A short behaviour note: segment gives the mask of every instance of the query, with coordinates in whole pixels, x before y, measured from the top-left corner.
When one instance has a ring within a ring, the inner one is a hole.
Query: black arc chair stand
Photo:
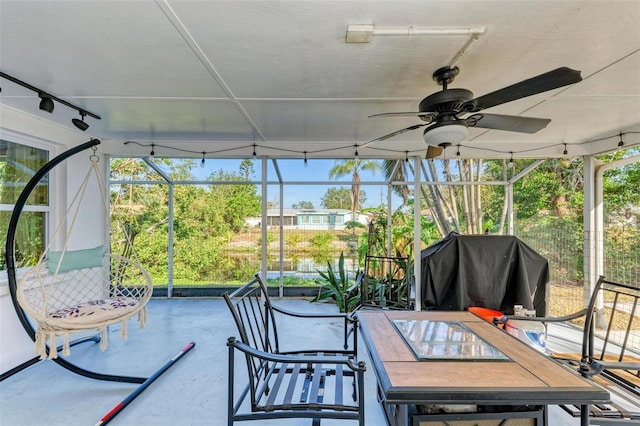
[[[10,294],[15,311],[21,324],[31,339],[36,343],[36,332],[26,312],[19,304],[17,294],[16,266],[15,257],[15,236],[20,216],[31,193],[45,176],[55,167],[70,157],[90,148],[94,148],[101,143],[98,139],[93,139],[85,143],[65,151],[47,163],[35,173],[26,185],[17,200],[8,226],[5,253]],[[74,373],[88,378],[106,381],[130,383],[139,385],[129,396],[118,404],[104,416],[100,420],[97,424],[103,425],[109,422],[154,381],[172,366],[185,354],[195,346],[195,342],[190,342],[152,375],[148,377],[114,375],[91,371],[74,364],[61,357],[55,357],[50,359],[60,366]],[[0,375],[0,382],[13,375],[40,361],[41,357],[35,357]],[[86,342],[100,342],[101,336],[96,336],[80,339],[70,342],[69,347]],[[60,348],[47,345],[45,349],[48,355],[52,350],[55,354]]]

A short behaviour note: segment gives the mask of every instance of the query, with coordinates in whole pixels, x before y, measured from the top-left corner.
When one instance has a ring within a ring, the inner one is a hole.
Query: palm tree
[[[406,181],[408,174],[408,168],[409,162],[402,160],[383,160],[382,169],[386,180],[389,181],[393,180],[402,181]],[[403,199],[403,205],[407,204],[410,195],[408,185],[399,185],[401,186],[394,185],[391,190]]]
[[[352,220],[355,220],[355,212],[360,209],[360,177],[359,172],[366,169],[374,174],[380,167],[379,163],[374,160],[349,159],[345,160],[336,160],[335,165],[330,169],[329,174],[330,179],[352,174],[352,181],[350,197],[351,201]]]

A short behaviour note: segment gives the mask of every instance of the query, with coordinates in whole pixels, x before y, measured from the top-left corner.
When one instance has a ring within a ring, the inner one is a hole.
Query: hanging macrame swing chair
[[[58,356],[59,349],[65,357],[70,354],[70,347],[86,341],[99,341],[101,350],[106,349],[108,342],[108,326],[120,324],[122,338],[126,338],[128,320],[137,317],[142,328],[146,323],[146,305],[152,295],[152,279],[136,259],[131,243],[125,235],[125,241],[127,257],[111,253],[102,246],[70,250],[74,228],[79,218],[84,222],[88,219],[82,215],[82,201],[85,194],[97,188],[105,210],[105,218],[109,218],[107,193],[98,165],[100,160],[95,151],[100,141],[94,139],[64,152],[38,170],[24,188],[17,201],[9,223],[6,244],[6,262],[10,293],[15,310],[21,323],[35,344],[37,357],[1,375],[3,379],[42,359],[51,359],[65,368],[83,376],[101,380],[142,384],[130,395],[131,400],[184,354],[196,345],[192,341],[151,377],[134,377],[96,373],[77,366]],[[31,193],[52,169],[66,159],[92,147],[91,164],[60,223],[55,229],[38,261],[17,282],[15,263],[15,236],[19,217]],[[70,341],[71,334],[96,330],[97,336]],[[118,410],[109,413],[109,419],[124,407],[121,402]],[[59,346],[60,335],[62,342]]]
[[[108,344],[108,326],[120,324],[122,339],[127,338],[127,321],[137,315],[141,329],[146,324],[146,305],[152,294],[153,287],[151,277],[135,258],[135,251],[128,250],[134,258],[128,258],[108,252],[103,245],[75,250],[69,250],[70,239],[74,232],[88,188],[97,187],[104,211],[108,212],[106,200],[107,193],[98,168],[99,158],[95,153],[90,156],[91,164],[67,210],[35,266],[28,270],[19,281],[17,287],[17,299],[19,304],[37,323],[35,338],[36,352],[40,357],[53,359],[58,356],[56,338],[63,336],[62,355],[70,355],[70,335],[79,331],[96,329],[100,334],[100,349],[105,350]],[[52,250],[53,245],[60,245],[60,250]]]

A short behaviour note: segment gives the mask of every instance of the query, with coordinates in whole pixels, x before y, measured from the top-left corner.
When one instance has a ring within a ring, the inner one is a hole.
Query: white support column
[[[169,181],[168,190],[168,263],[168,270],[167,295],[170,299],[172,296],[174,269],[174,248],[173,250],[174,242],[174,184]]]
[[[101,170],[103,174],[102,177],[105,189],[105,193],[102,202],[105,207],[103,217],[99,219],[103,222],[101,224],[103,231],[102,240],[103,244],[110,254],[112,252],[111,241],[111,222],[110,213],[112,207],[110,193],[111,193],[110,176],[110,154],[104,154],[104,159]]]
[[[279,297],[282,298],[284,297],[284,287],[283,289],[284,281],[284,217],[283,211],[284,207],[284,187],[282,182],[280,182],[279,187],[279,254],[280,258],[279,263]]]
[[[595,165],[596,159],[592,156],[584,156],[584,212],[583,216],[584,230],[584,264],[583,268],[584,276],[584,306],[587,306],[591,295],[591,290],[594,286],[597,275],[597,257],[598,257],[596,240],[597,234],[595,196]]]
[[[591,282],[595,283],[600,275],[604,275],[604,219],[603,186],[602,181],[605,168],[600,164],[595,164],[593,171],[594,174],[593,179],[593,189],[594,225],[593,229],[595,237],[595,270]]]
[[[596,283],[599,276],[604,274],[604,222],[603,193],[602,176],[604,172],[602,165],[599,161],[594,161],[591,168],[593,187],[593,194],[592,198],[593,204],[593,222],[591,228],[595,241],[594,252],[595,261],[594,272],[589,281],[589,288],[584,290],[585,298],[585,307],[588,306],[591,297]],[[604,308],[604,297],[603,292],[600,292],[596,300],[597,315],[595,317],[595,326],[601,328],[606,326],[606,322]],[[585,181],[587,176],[585,172]]]
[[[415,287],[415,310],[420,312],[422,303],[421,284],[422,286],[421,277],[421,185],[420,178],[421,164],[422,160],[420,156],[416,156],[414,159],[414,234],[413,267]]]
[[[268,203],[267,184],[267,158],[263,156],[261,164],[262,168],[261,181],[261,193],[262,199],[261,210],[262,208],[261,217],[261,274],[266,284],[267,276],[267,250],[268,246],[267,233],[267,207]]]
[[[591,269],[594,271],[591,277],[589,290],[588,294],[591,295],[595,283],[600,275],[605,275],[604,254],[604,217],[603,184],[603,174],[608,170],[640,162],[640,156],[632,156],[604,164],[594,161],[592,166],[593,180],[593,209],[594,225],[592,225],[594,237],[594,253],[595,260],[594,265]],[[597,307],[601,314],[597,318],[600,325],[605,324],[603,305],[604,307],[604,302],[602,292],[597,301]],[[585,187],[587,176],[585,170]],[[586,202],[586,189],[585,191],[585,204]]]

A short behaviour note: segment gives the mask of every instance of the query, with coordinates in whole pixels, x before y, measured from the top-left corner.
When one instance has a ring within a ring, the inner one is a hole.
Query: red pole
[[[141,384],[126,398],[118,404],[103,417],[100,420],[95,426],[100,426],[105,425],[110,421],[152,383],[156,379],[167,370],[185,354],[195,346],[195,342],[191,342],[187,345],[154,374]]]

